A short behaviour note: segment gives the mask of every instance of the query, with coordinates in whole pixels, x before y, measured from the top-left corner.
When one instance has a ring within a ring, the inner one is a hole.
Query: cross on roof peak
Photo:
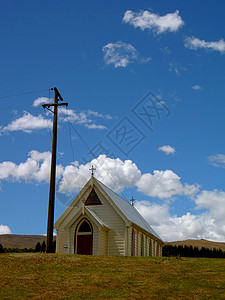
[[[89,169],[91,172],[92,177],[94,175],[94,171],[97,169],[93,167],[93,164],[92,167]]]
[[[134,200],[133,195],[131,199],[130,202],[131,200],[131,205],[134,206],[134,202],[135,198]]]

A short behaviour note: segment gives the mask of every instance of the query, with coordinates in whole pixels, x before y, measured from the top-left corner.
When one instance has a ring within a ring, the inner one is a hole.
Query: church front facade
[[[90,179],[64,212],[55,223],[55,228],[57,231],[56,248],[56,252],[62,254],[103,255],[132,256],[161,256],[163,243],[161,239],[132,205],[115,193],[92,176]]]

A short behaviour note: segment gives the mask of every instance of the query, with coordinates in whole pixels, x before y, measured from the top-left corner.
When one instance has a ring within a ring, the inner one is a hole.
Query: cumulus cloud
[[[116,68],[121,67],[125,68],[129,64],[138,61],[141,63],[146,63],[150,61],[151,59],[150,57],[146,58],[144,58],[140,56],[138,51],[130,44],[129,44],[119,41],[120,42],[113,43],[109,43],[102,48],[105,63],[108,65],[112,64]]]
[[[202,210],[201,214],[193,214],[189,212],[181,216],[173,215],[170,214],[169,206],[165,204],[160,205],[151,203],[148,201],[136,201],[135,206],[138,210],[153,228],[163,239],[165,241],[170,241],[190,239],[207,239],[215,241],[225,241],[225,224],[224,220],[225,210],[225,192],[216,190],[209,191],[207,190],[201,190],[193,199],[196,210]]]
[[[176,150],[175,152],[175,148],[169,145],[166,145],[159,147],[158,150],[163,152],[167,155],[175,154]]]
[[[205,239],[216,240],[220,241],[224,239],[218,232],[219,228],[213,224],[213,220],[210,216],[206,214],[194,215],[188,212],[186,214],[180,217],[174,216],[170,216],[159,225],[153,227],[162,237],[166,241],[172,241],[190,239]]]
[[[212,155],[208,157],[208,160],[209,164],[210,164],[216,167],[225,168],[225,154],[214,154],[216,155]]]
[[[225,41],[222,39],[216,42],[206,42],[205,40],[201,40],[193,36],[191,37],[187,37],[184,41],[184,43],[185,47],[190,49],[195,50],[199,49],[199,48],[212,50],[215,51],[219,51],[222,55],[225,51]]]
[[[216,241],[225,241],[225,229],[224,222],[218,223],[217,219],[212,215],[212,211],[210,209],[198,215],[196,214],[192,214],[189,212],[179,217],[175,215],[170,215],[169,207],[163,203],[163,205],[153,204],[148,201],[136,201],[135,206],[140,213],[164,241],[173,241],[191,239],[206,239]],[[219,206],[217,206],[217,210],[220,210]]]
[[[75,165],[67,166],[64,171],[62,180],[58,190],[65,192],[69,186],[70,191],[74,190],[75,191],[84,183],[89,179],[90,175],[90,169],[92,165],[96,167],[95,176],[97,178],[103,183],[112,189],[118,192],[122,190],[126,187],[134,187],[142,172],[138,169],[137,165],[130,160],[123,161],[118,158],[114,159],[110,158],[105,155],[101,155],[96,159],[94,159],[90,162],[86,164],[79,164],[77,161]],[[75,182],[72,186],[71,182]],[[78,184],[78,186],[75,185]]]
[[[184,22],[180,16],[178,9],[177,11],[173,13],[169,13],[163,16],[158,16],[160,15],[152,13],[149,11],[142,11],[137,13],[130,11],[132,10],[127,10],[129,11],[126,11],[123,18],[123,22],[128,23],[136,28],[138,27],[142,30],[148,29],[153,31],[158,34],[160,34],[168,31],[173,32],[179,31],[177,30],[184,25]]]
[[[195,85],[191,87],[192,89],[197,90],[201,90],[202,88],[202,87],[198,85]]]
[[[105,155],[100,155],[99,157],[86,164],[79,164],[77,161],[75,165],[70,165],[65,168],[59,186],[59,191],[66,192],[77,191],[87,180],[90,176],[90,169],[93,164],[96,167],[95,176],[104,184],[117,192],[121,192],[124,188],[137,187],[139,191],[148,196],[163,199],[171,198],[172,196],[179,195],[194,196],[199,190],[199,184],[194,184],[190,185],[181,183],[181,178],[171,170],[162,171],[156,170],[152,174],[150,173],[141,174],[141,172],[138,168],[137,165],[130,160],[123,161],[118,158],[114,159],[110,158]]]
[[[9,227],[5,225],[2,225],[1,223],[0,228],[0,235],[7,234],[12,234],[12,233]]]
[[[217,223],[219,223],[224,224],[224,234],[225,232],[225,224],[224,219],[225,213],[225,192],[223,191],[219,191],[215,189],[216,190],[210,191],[206,190],[200,191],[202,192],[196,196],[195,202],[197,206],[196,208],[199,209],[207,209],[209,210],[212,217],[215,221]]]
[[[7,161],[0,163],[0,180],[4,180],[19,181],[24,180],[28,182],[34,182],[32,181],[43,182],[48,182],[50,174],[51,154],[50,152],[43,152],[41,153],[37,151],[33,150],[28,153],[28,157],[26,161],[17,165],[13,162]],[[56,173],[58,178],[62,174],[63,168],[60,164],[59,166],[58,164]]]
[[[40,97],[36,99],[35,99],[33,103],[33,106],[36,107],[42,104],[47,103],[53,102],[53,99],[52,99],[45,97]]]
[[[22,131],[27,133],[31,133],[33,130],[37,130],[49,128],[51,125],[52,127],[52,121],[49,119],[45,118],[41,115],[35,116],[25,111],[23,116],[16,119],[6,126],[1,128],[0,131],[2,133],[4,133],[16,131]]]
[[[199,185],[195,184],[190,185],[181,183],[181,178],[171,170],[162,171],[156,170],[152,174],[148,173],[142,174],[135,163],[130,160],[123,161],[118,158],[114,159],[110,158],[105,155],[98,155],[100,156],[85,164],[80,164],[76,162],[65,167],[61,165],[57,165],[57,176],[59,181],[58,188],[59,192],[65,192],[78,191],[90,176],[90,169],[93,164],[96,168],[95,175],[99,180],[112,189],[118,192],[122,191],[124,188],[137,187],[139,191],[148,196],[155,197],[162,199],[169,198],[176,195],[194,196],[199,190]],[[18,164],[8,161],[0,163],[0,180],[10,180],[15,181],[24,180],[27,182],[48,182],[50,169],[50,152],[40,152],[33,150],[28,153],[28,159],[23,163]]]
[[[136,201],[134,206],[145,219],[151,226],[159,226],[164,220],[168,219],[169,213],[169,209],[168,205],[162,204],[164,205],[160,205],[152,203],[148,201]]]
[[[171,170],[160,171],[158,170],[154,170],[153,173],[154,174],[148,173],[142,175],[137,183],[138,190],[148,196],[161,198],[161,199],[165,198],[169,198],[175,195],[193,195],[199,191],[199,185],[197,184],[190,185],[186,184],[183,185],[180,180],[181,178]]]

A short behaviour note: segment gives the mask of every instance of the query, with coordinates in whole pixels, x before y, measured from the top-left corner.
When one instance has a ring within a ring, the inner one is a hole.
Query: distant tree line
[[[0,243],[0,253],[13,253],[34,252],[43,252],[43,254],[46,250],[46,244],[44,240],[42,243],[42,245],[39,241],[36,245],[34,249],[32,248],[17,248],[19,247],[13,248],[4,248]],[[53,241],[53,247],[55,253],[56,245],[56,241]]]
[[[170,256],[191,257],[196,257],[215,258],[225,258],[225,252],[220,249],[210,249],[202,247],[200,250],[198,247],[188,246],[178,245],[180,246],[165,245],[163,248],[163,256]]]

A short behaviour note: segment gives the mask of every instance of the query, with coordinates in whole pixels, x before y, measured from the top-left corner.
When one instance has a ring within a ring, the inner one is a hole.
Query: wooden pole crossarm
[[[51,106],[66,106],[67,108],[68,104],[69,103],[58,103],[54,104],[56,103],[53,103],[49,104],[42,104],[42,106],[45,110],[45,108],[49,108]]]

